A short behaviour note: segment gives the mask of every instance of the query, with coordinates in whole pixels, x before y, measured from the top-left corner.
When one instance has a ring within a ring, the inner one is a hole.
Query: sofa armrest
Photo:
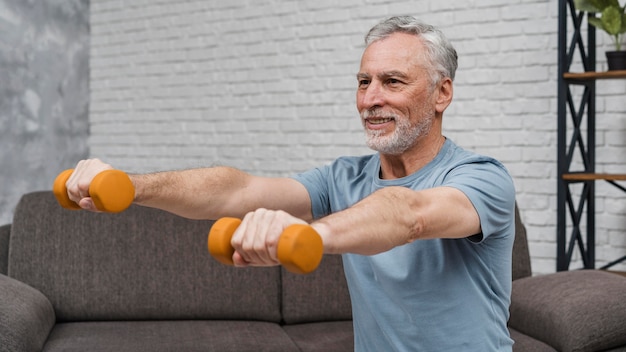
[[[0,226],[0,274],[6,275],[8,272],[8,259],[9,243],[11,224]]]
[[[39,291],[19,281],[4,275],[0,275],[0,351],[41,351],[54,324],[56,319],[53,307],[49,300]]]
[[[598,270],[577,270],[524,278],[513,281],[509,327],[548,344],[559,351],[598,351],[626,345],[626,279],[618,275]]]

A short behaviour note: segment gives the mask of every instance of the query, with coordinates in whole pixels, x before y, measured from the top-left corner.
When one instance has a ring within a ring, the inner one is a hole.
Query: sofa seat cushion
[[[513,281],[509,324],[511,328],[542,341],[563,352],[574,351],[597,351],[626,345],[626,279],[621,276],[597,270],[578,270],[525,278]]]
[[[352,321],[337,321],[333,322],[328,322],[288,325],[282,327],[290,337],[296,344],[302,352],[350,352],[354,351],[354,342]]]
[[[56,324],[44,348],[44,352],[54,352],[58,351],[71,352],[76,351],[105,352],[122,352],[199,351],[248,352],[265,351],[298,351],[297,347],[278,324],[265,322],[241,321],[130,321],[126,322],[81,322]]]
[[[509,328],[510,335],[514,342],[513,348],[513,352],[559,352],[547,344],[546,344],[538,340],[526,335],[519,332],[513,329]]]

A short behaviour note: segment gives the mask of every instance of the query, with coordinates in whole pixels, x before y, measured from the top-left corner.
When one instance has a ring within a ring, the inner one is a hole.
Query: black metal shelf
[[[615,181],[626,181],[626,175],[617,174],[595,173],[595,113],[596,81],[607,79],[626,79],[626,71],[595,72],[596,59],[595,52],[595,27],[589,26],[583,27],[585,13],[576,11],[573,0],[559,0],[558,83],[558,103],[557,162],[558,166],[557,191],[557,271],[568,270],[575,248],[579,251],[584,268],[589,269],[595,268],[595,181],[604,180],[626,192],[626,189]],[[569,72],[576,57],[584,72],[577,73]],[[625,256],[604,266],[604,269],[626,260]],[[577,165],[582,165],[582,170],[572,170],[576,155],[578,156]],[[570,85],[582,86],[576,92],[576,97]],[[571,21],[572,30],[568,33],[568,25]],[[581,225],[583,219],[586,219],[586,227]],[[578,184],[578,188],[569,187],[573,184]],[[578,104],[574,103],[578,97]],[[569,227],[567,221],[569,215]]]

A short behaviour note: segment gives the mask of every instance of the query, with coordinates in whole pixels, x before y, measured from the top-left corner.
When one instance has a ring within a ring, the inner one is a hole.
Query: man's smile
[[[395,119],[391,118],[370,118],[366,119],[366,121],[367,123],[376,125],[381,124],[382,124],[393,121]]]

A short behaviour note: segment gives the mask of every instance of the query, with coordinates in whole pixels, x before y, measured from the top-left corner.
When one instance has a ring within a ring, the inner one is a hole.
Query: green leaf
[[[592,4],[590,0],[574,0],[575,8],[579,10],[579,11],[590,12],[600,12],[600,10]]]
[[[613,35],[619,34],[622,27],[622,13],[617,8],[613,7],[607,7],[602,13],[601,20],[603,24],[603,28],[608,34]]]
[[[600,18],[593,17],[589,17],[588,20],[589,24],[590,24],[600,29],[605,30],[604,25],[604,24]]]
[[[622,7],[619,3],[619,0],[574,0],[574,4],[577,10],[592,13],[596,13],[600,14],[600,17],[596,17],[592,15],[588,16],[588,24],[604,31],[611,36],[618,51],[620,50],[621,44],[622,34],[626,33],[626,5]]]
[[[602,12],[608,8],[613,7],[619,8],[620,6],[619,1],[617,0],[589,0],[591,4],[599,10],[598,12]]]

